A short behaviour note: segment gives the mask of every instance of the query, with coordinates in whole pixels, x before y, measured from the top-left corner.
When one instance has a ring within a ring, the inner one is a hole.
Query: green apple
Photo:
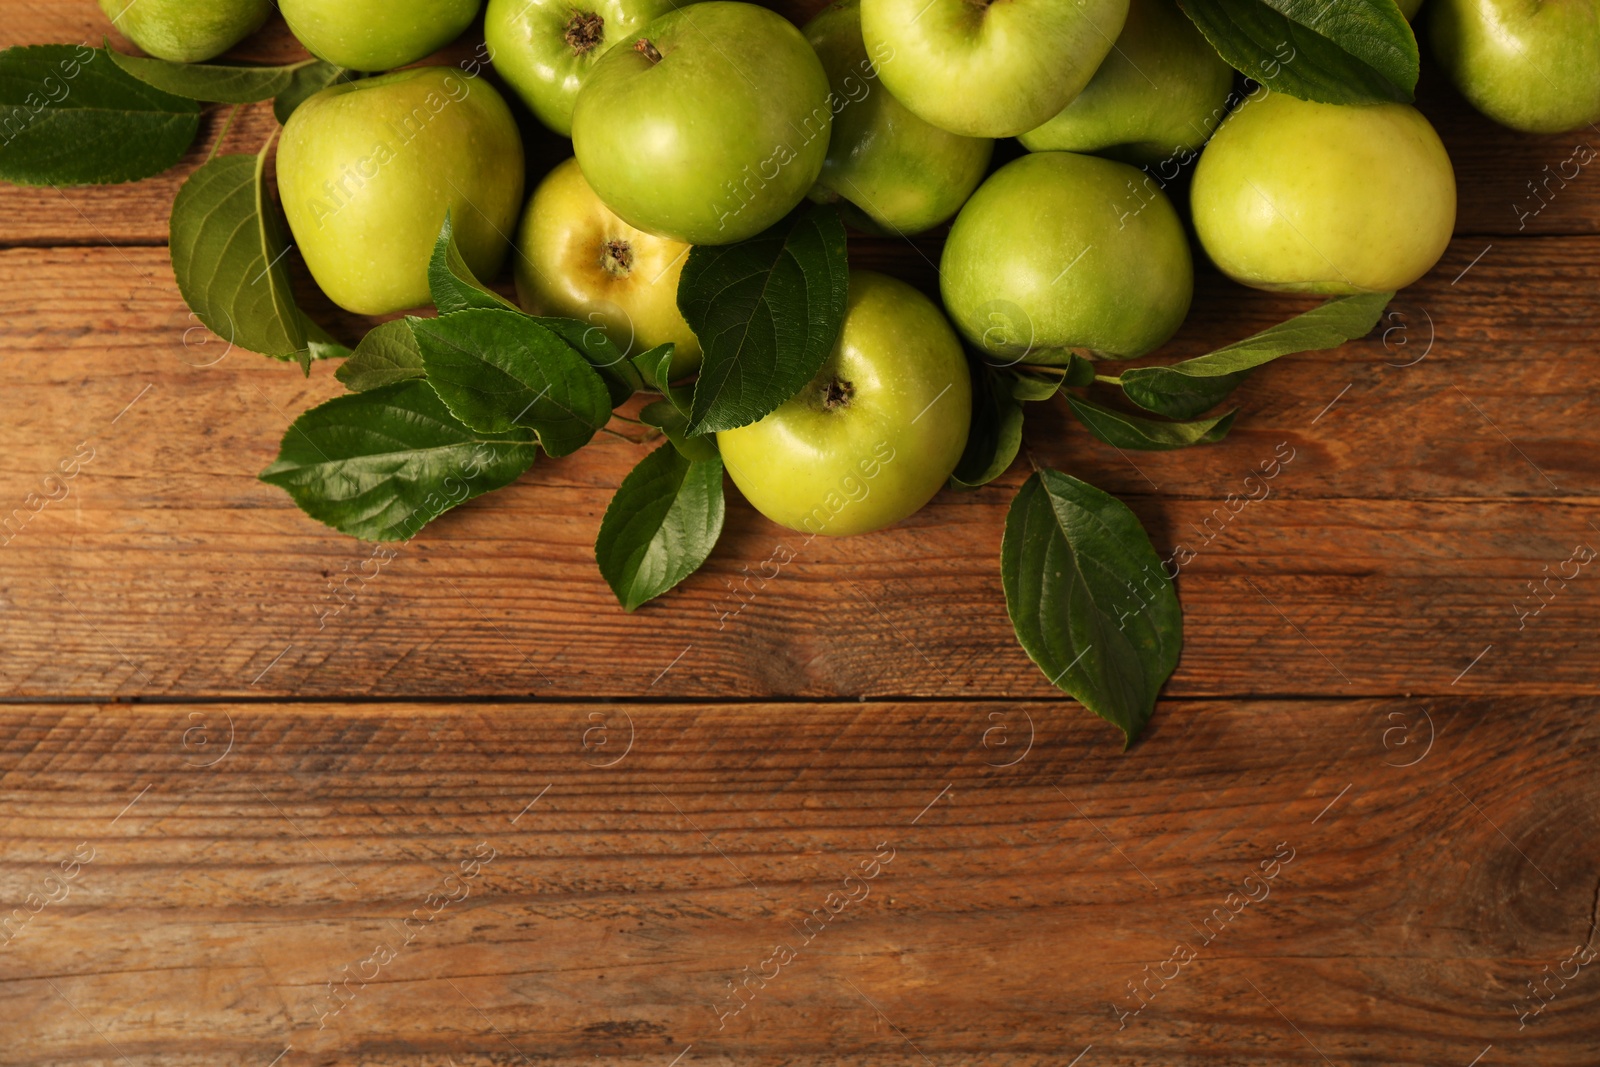
[[[902,0],[861,0],[863,38],[882,79],[893,95],[923,119],[949,131],[976,137],[1007,137],[1034,129],[1061,111],[1088,83],[1121,31],[1129,0]]]
[[[774,12],[751,4],[712,0],[661,15],[634,39],[607,52],[591,70],[578,95],[571,124],[575,151],[589,184],[616,214],[642,230],[693,244],[729,244],[751,237],[778,221],[802,200],[822,169],[831,130],[828,79],[816,55],[799,30]]]
[[[981,181],[992,155],[992,139],[963,137],[922,121],[879,84],[860,31],[859,0],[841,0],[817,16],[803,29],[828,75],[832,93],[833,128],[826,159],[812,197],[826,203],[842,198],[861,210],[881,232],[916,234],[951,218]]]
[[[1430,26],[1434,52],[1454,84],[1474,106],[1496,122],[1529,133],[1557,133],[1600,122],[1600,0],[1435,0],[1431,7]]]
[[[572,0],[488,0],[485,16],[485,37],[493,67],[550,130],[570,138],[573,106],[584,78],[607,50],[620,40],[633,38],[652,20],[678,6],[675,0],[581,0],[582,6]]]
[[[313,54],[330,63],[360,71],[384,71],[414,63],[457,38],[477,15],[482,0],[279,0],[279,7],[294,36]]]
[[[1191,188],[1192,215],[1199,240],[1215,264],[1234,280],[1263,289],[1330,294],[1399,290],[1425,274],[1442,255],[1451,237],[1456,211],[1455,179],[1447,152],[1429,122],[1414,108],[1396,102],[1352,107],[1304,101],[1270,91],[1249,101],[1226,120],[1203,151]]]
[[[815,535],[845,536],[879,529],[908,517],[928,502],[949,479],[965,447],[971,420],[971,378],[959,339],[933,302],[904,282],[871,271],[851,270],[846,311],[837,342],[817,377],[786,403],[755,424],[717,433],[717,443],[732,481],[755,508],[777,524]]]
[[[939,267],[944,304],[959,331],[996,361],[1062,365],[1075,348],[1115,359],[1143,355],[1166,341],[1181,326],[1193,294],[1192,260],[1182,224],[1166,195],[1142,182],[1143,173],[1124,163],[1064,152],[1040,152],[1014,160],[989,177],[962,209],[951,229]]]
[[[262,26],[272,11],[272,0],[99,0],[99,6],[119,31],[149,55],[168,61],[187,63],[200,62],[217,56]]]
[[[590,189],[575,159],[569,159],[550,172],[531,197],[520,226],[514,269],[519,300],[532,313],[576,318],[598,325],[630,356],[668,342],[676,345],[671,375],[675,380],[699,369],[700,344],[677,308],[677,284],[691,246],[642,232],[614,215]]]
[[[1234,72],[1173,0],[1131,0],[1126,22],[1115,46],[1086,87],[1054,118],[1021,136],[1022,143],[1032,151],[1055,150],[1105,154],[1131,162],[1153,164],[1175,157],[1192,158],[1194,151],[1204,144],[1226,113]]]
[[[326,88],[299,106],[283,130],[276,161],[279,191],[294,239],[317,283],[337,305],[361,314],[382,314],[429,303],[427,264],[448,210],[462,256],[479,279],[492,279],[501,268],[522,199],[525,166],[520,137],[507,104],[490,84],[447,67],[421,67]]]

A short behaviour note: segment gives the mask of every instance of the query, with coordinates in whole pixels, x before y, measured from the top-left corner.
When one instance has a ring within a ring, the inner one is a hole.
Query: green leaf
[[[1020,449],[1023,425],[1023,406],[1011,391],[1003,374],[980,365],[973,368],[974,389],[972,422],[965,450],[950,479],[954,488],[975,488],[989,483],[1004,473],[1015,459]]]
[[[664,395],[670,383],[670,370],[675,348],[674,344],[669,343],[650,349],[630,359],[639,373],[644,387]]]
[[[1385,292],[1339,297],[1241,341],[1196,358],[1172,365],[1137,368],[1123,371],[1120,378],[1123,391],[1136,404],[1149,411],[1179,419],[1192,418],[1220,404],[1252,369],[1287,354],[1335,348],[1372,330],[1395,293]]]
[[[1418,48],[1412,29],[1394,0],[1178,0],[1182,8],[1227,63],[1268,88],[1300,98],[1338,104],[1413,100],[1418,73]]]
[[[469,308],[432,319],[412,318],[407,320],[419,348],[428,381],[453,414],[469,427],[486,432],[505,432],[519,426],[536,429],[541,446],[551,456],[566,455],[587,443],[611,417],[610,397],[601,376],[565,341],[520,312]]]
[[[274,114],[280,124],[286,124],[293,113],[301,103],[323,89],[341,80],[350,80],[352,72],[344,68],[319,60],[295,70],[286,89],[279,93],[274,100]]]
[[[1079,480],[1049,469],[1031,474],[1009,508],[1002,545],[1001,571],[1008,611],[1019,643],[1049,680],[1099,716],[1123,730],[1128,745],[1138,736],[1152,713],[1158,691],[1176,667],[1182,643],[1182,616],[1174,588],[1137,517],[1122,502]]]
[[[366,391],[405,380],[425,377],[422,356],[408,322],[402,318],[373,327],[363,338],[349,358],[335,372],[335,376],[351,391]]]
[[[106,57],[106,51],[82,45],[38,45],[0,50],[0,179],[27,185],[68,185],[131,182],[163,172],[180,162],[198,132],[200,107],[193,101],[163,92],[125,73]]]
[[[815,377],[832,349],[844,312],[849,287],[845,231],[836,211],[824,204],[803,207],[763,233],[736,245],[693,247],[681,275],[678,293],[679,309],[702,344],[704,358],[693,396],[691,427],[693,433],[708,433],[752,424],[777,408]]]
[[[1008,383],[1012,396],[1018,401],[1042,401],[1050,399],[1060,390],[1065,382],[1068,367],[1034,366],[1024,367],[1020,365],[1002,369],[1003,380]],[[1082,357],[1072,356],[1076,360]]]
[[[1061,385],[1068,387],[1080,387],[1090,385],[1095,379],[1097,371],[1095,362],[1073,352],[1065,369]]]
[[[1125,371],[1120,380],[1125,394],[1134,403],[1145,410],[1176,419],[1193,418],[1220,405],[1248,375],[1248,370],[1211,376],[1187,374],[1176,369],[1184,365],[1178,364],[1170,368],[1162,367],[1139,368],[1140,372],[1173,370],[1171,375],[1136,375],[1131,371]]]
[[[639,420],[647,425],[660,429],[679,453],[689,460],[706,460],[720,455],[713,436],[692,436],[688,434],[687,416],[669,400],[664,399],[649,403],[639,413]]]
[[[353,354],[351,350],[336,341],[319,339],[308,339],[307,346],[307,353],[309,360],[347,359]]]
[[[532,433],[521,428],[502,435],[476,432],[457,421],[425,381],[411,381],[339,396],[300,415],[283,438],[278,459],[260,475],[261,480],[284,488],[306,514],[346,534],[377,542],[410,539],[428,522],[460,503],[510,483],[531,466],[537,454]]]
[[[692,408],[692,386],[674,385],[671,381],[671,368],[675,354],[675,344],[667,343],[649,350],[633,358],[632,362],[640,375],[644,386],[662,394],[678,412],[685,416],[683,425],[687,428],[687,417]]]
[[[240,347],[276,358],[296,358],[307,349],[308,321],[294,303],[284,260],[286,245],[277,209],[267,195],[263,166],[270,143],[257,155],[222,155],[204,165],[188,178],[176,197],[170,216],[170,253],[177,284],[188,306],[212,332]]]
[[[611,339],[601,326],[570,318],[534,316],[533,321],[561,337],[593,366],[605,382],[611,397],[612,407],[618,406],[644,386],[636,368],[628,361],[626,354]]]
[[[1070,410],[1097,439],[1119,448],[1141,450],[1170,450],[1200,444],[1214,443],[1223,439],[1233,423],[1235,412],[1231,411],[1217,417],[1190,422],[1164,422],[1126,414],[1100,405],[1069,393],[1064,393]]]
[[[704,564],[720,535],[724,522],[723,467],[719,457],[691,461],[670,445],[663,445],[642,460],[620,485],[603,518],[595,546],[598,567],[623,607],[629,612],[675,586]]]
[[[513,311],[524,314],[519,307],[488,288],[477,279],[461,255],[453,237],[453,222],[448,212],[430,260],[429,272],[430,290],[436,306],[442,314],[471,309]],[[525,316],[565,341],[599,373],[610,395],[612,407],[620,405],[641,387],[642,383],[623,353],[600,326],[565,317]]]
[[[281,66],[210,64],[172,62],[154,58],[129,56],[108,50],[109,57],[122,70],[145,83],[170,94],[192,100],[239,104],[252,103],[276,97],[290,87],[297,71],[322,61],[312,60]]]
[[[430,259],[428,274],[431,296],[441,315],[471,309],[522,311],[515,304],[489,289],[477,279],[461,255],[454,239],[452,219],[448,210]]]

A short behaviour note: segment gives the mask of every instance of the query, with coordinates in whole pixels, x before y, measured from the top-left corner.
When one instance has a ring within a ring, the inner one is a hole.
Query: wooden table
[[[197,328],[175,289],[164,244],[171,195],[209,149],[217,116],[182,169],[136,187],[0,190],[0,512],[19,507],[61,460],[85,455],[68,487],[0,548],[0,885],[12,925],[0,929],[0,1064],[782,1064],[1595,1065],[1600,1037],[1600,922],[1600,571],[1529,593],[1582,545],[1600,545],[1600,174],[1530,189],[1596,134],[1520,137],[1473,115],[1429,67],[1421,103],[1451,148],[1462,192],[1457,240],[1368,340],[1275,363],[1245,385],[1239,424],[1224,445],[1128,456],[1091,441],[1051,403],[1030,407],[1026,453],[1128,499],[1164,553],[1183,542],[1199,553],[1180,578],[1188,646],[1142,743],[1124,755],[1114,731],[1053,691],[1013,643],[996,570],[1003,515],[1028,463],[977,493],[947,494],[902,526],[867,538],[804,545],[736,502],[712,563],[675,593],[631,616],[617,609],[590,556],[601,513],[641,449],[613,438],[446,516],[373,573],[369,547],[329,532],[257,479],[293,416],[341,390],[326,364],[311,374],[227,347]],[[1191,355],[1279,320],[1305,303],[1241,290],[1202,268],[1191,320],[1163,357]],[[0,0],[0,44],[99,40],[108,27],[92,3]],[[854,258],[932,287],[939,240],[855,242]],[[1231,512],[1246,472],[1282,447],[1294,453],[1268,498]],[[271,124],[262,106],[235,122],[223,150],[255,151]],[[751,595],[732,591],[782,544],[797,557]]]

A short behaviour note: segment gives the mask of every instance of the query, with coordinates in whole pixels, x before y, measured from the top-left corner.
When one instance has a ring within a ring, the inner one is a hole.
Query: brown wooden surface
[[[312,374],[228,348],[196,326],[174,288],[164,246],[170,197],[210,149],[217,113],[183,169],[134,187],[0,190],[0,513],[8,513],[81,446],[94,452],[68,490],[0,549],[0,905],[29,917],[0,938],[0,1064],[846,1064],[1593,1064],[1600,1048],[1600,958],[1571,974],[1574,946],[1600,947],[1599,572],[1589,566],[1533,618],[1528,586],[1600,536],[1600,185],[1586,171],[1518,229],[1534,181],[1594,134],[1525,138],[1474,116],[1429,67],[1419,101],[1448,143],[1462,192],[1457,240],[1368,340],[1274,363],[1242,388],[1240,423],[1224,445],[1130,456],[1091,442],[1051,405],[1030,406],[1027,454],[1127,498],[1162,551],[1198,550],[1178,581],[1187,619],[1184,659],[1143,742],[1124,755],[1110,729],[1055,693],[1013,643],[996,574],[1001,522],[1027,459],[992,488],[942,497],[901,527],[862,539],[805,543],[735,502],[713,561],[679,590],[630,617],[616,608],[591,559],[600,514],[643,447],[610,438],[430,525],[340,610],[334,591],[371,551],[314,523],[256,478],[294,415],[341,390],[324,364]],[[1306,302],[1241,290],[1202,268],[1192,317],[1162,359],[1195,354],[1279,320]],[[773,953],[881,841],[896,859],[720,1031],[715,1004]],[[327,983],[358,967],[481,841],[497,851],[480,875],[319,1029]],[[1126,985],[1166,960],[1282,842],[1296,859],[1135,1017]],[[93,3],[0,0],[0,44],[99,40],[108,27]],[[852,259],[935,289],[939,239],[852,241]],[[1294,452],[1264,499],[1227,518],[1226,497],[1278,449]],[[262,106],[242,111],[222,150],[255,151],[272,126]],[[94,852],[62,900],[28,911],[79,844]],[[741,603],[731,590],[782,544],[796,559]],[[277,24],[239,54],[283,59],[295,48]],[[305,289],[306,304],[352,341],[363,327]],[[531,147],[535,170],[557,161],[557,141]]]

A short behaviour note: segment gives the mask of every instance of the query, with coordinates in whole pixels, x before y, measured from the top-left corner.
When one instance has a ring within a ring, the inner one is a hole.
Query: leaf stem
[[[217,135],[205,162],[209,163],[214,159],[234,119],[242,106],[235,104],[230,110]]]
[[[1094,381],[1112,385],[1121,386],[1122,382],[1119,376],[1096,375]]]

